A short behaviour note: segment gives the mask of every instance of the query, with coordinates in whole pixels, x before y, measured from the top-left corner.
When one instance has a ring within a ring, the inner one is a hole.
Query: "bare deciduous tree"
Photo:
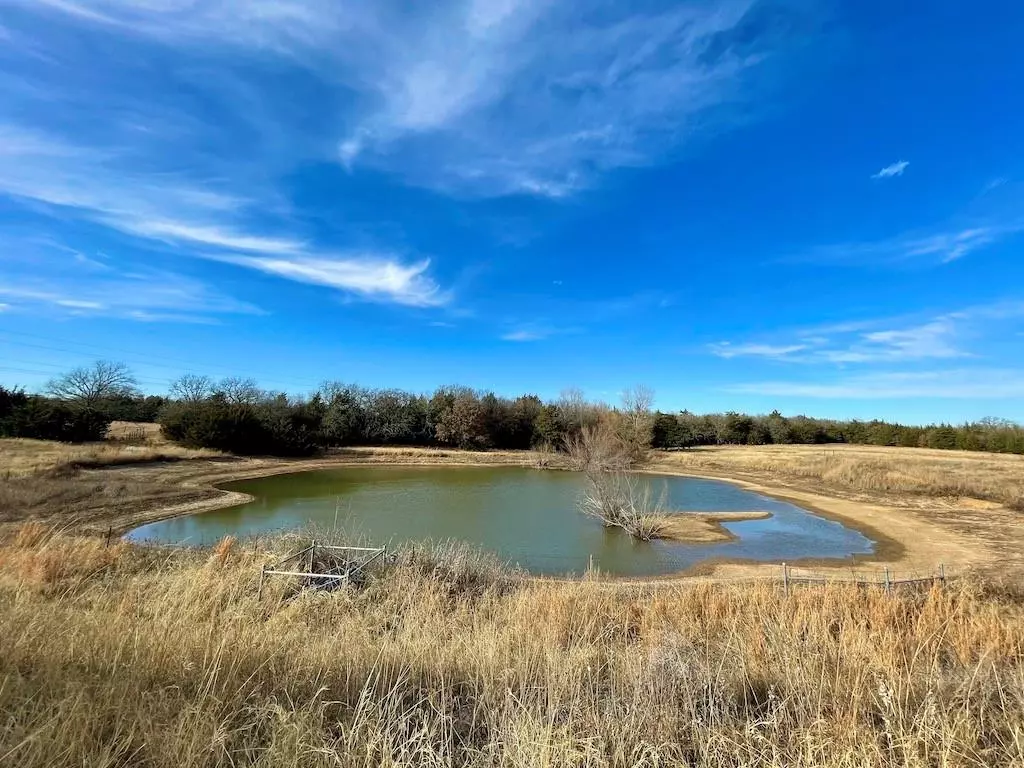
[[[567,428],[571,431],[577,431],[584,426],[589,405],[586,400],[583,392],[579,388],[571,387],[561,391],[557,405]]]
[[[169,391],[171,397],[179,401],[190,403],[197,403],[206,399],[212,394],[214,387],[212,379],[206,375],[185,374],[171,384]]]
[[[634,461],[641,461],[650,447],[653,435],[654,417],[652,410],[654,399],[653,389],[643,385],[636,385],[624,391],[622,397],[622,417],[620,423],[620,437],[627,447]]]
[[[137,381],[125,364],[107,361],[97,361],[91,366],[77,368],[48,382],[46,389],[48,393],[60,399],[77,403],[87,408],[92,408],[102,400],[113,397],[138,395]]]
[[[257,404],[265,395],[253,378],[230,377],[222,380],[217,387],[217,392],[223,395],[227,402],[235,404]]]
[[[666,526],[667,500],[667,488],[663,487],[661,495],[655,498],[650,482],[624,472],[611,472],[591,471],[587,473],[589,488],[579,501],[580,512],[598,519],[607,527],[619,527],[634,537],[647,541],[662,536]]]
[[[565,443],[565,450],[568,455],[570,466],[577,471],[600,472],[618,471],[628,468],[632,462],[627,448],[607,418],[595,425],[582,427],[577,433],[568,436]]]

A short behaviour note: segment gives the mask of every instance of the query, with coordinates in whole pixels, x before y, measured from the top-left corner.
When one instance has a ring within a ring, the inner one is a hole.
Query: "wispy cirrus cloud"
[[[864,374],[831,378],[818,382],[794,381],[761,381],[728,386],[725,390],[735,393],[780,397],[856,400],[938,398],[945,399],[1010,399],[1024,397],[1024,370],[999,368],[957,368],[914,372],[892,372]]]
[[[883,179],[901,176],[909,165],[908,161],[902,160],[884,167],[876,173],[872,175],[871,179]]]
[[[681,4],[667,9],[613,1],[583,12],[543,0],[456,0],[417,6],[394,2],[334,4],[313,0],[202,0],[188,3],[138,3],[131,0],[3,0],[5,45],[0,51],[0,194],[58,219],[88,221],[180,256],[204,256],[293,281],[320,285],[359,298],[410,306],[440,306],[453,297],[430,273],[432,261],[356,235],[351,243],[316,238],[318,211],[297,210],[287,180],[290,173],[309,164],[384,171],[411,184],[468,195],[524,194],[548,198],[568,197],[610,169],[649,163],[705,132],[743,119],[743,105],[757,98],[756,79],[784,47],[793,10],[752,0]]]
[[[170,322],[211,323],[226,315],[243,315],[263,314],[260,309],[248,303],[236,300],[198,280],[167,272],[151,271],[120,276],[99,277],[77,274],[73,280],[59,280],[36,277],[17,277],[0,280],[0,295],[5,301],[4,306],[13,312],[28,311],[56,316],[107,317],[146,322]]]
[[[809,348],[807,344],[790,344],[734,343],[725,341],[709,345],[709,351],[716,356],[727,359],[738,357],[759,357],[773,359],[786,359]]]
[[[970,226],[953,227],[926,232],[910,232],[883,239],[832,244],[812,249],[797,256],[791,260],[856,266],[908,264],[927,262],[940,264],[949,263],[1011,237],[1024,230],[1024,219],[1004,219],[997,221],[988,221]]]
[[[426,274],[430,260],[404,264],[387,254],[352,253],[328,256],[295,254],[283,256],[247,255],[232,254],[206,255],[207,258],[257,270],[264,273],[304,283],[335,288],[373,301],[388,301],[408,306],[421,307],[439,306],[447,303],[450,297],[437,283]]]
[[[436,306],[451,297],[426,273],[430,261],[406,258],[394,248],[353,248],[317,241],[309,217],[294,208],[282,179],[297,166],[318,157],[331,164],[336,133],[314,129],[329,122],[332,98],[311,99],[325,119],[313,122],[288,103],[295,95],[287,89],[265,87],[252,58],[210,60],[219,54],[205,46],[250,47],[262,64],[274,60],[310,89],[331,89],[298,58],[301,51],[331,46],[319,35],[347,24],[340,12],[319,4],[201,2],[180,7],[116,2],[0,2],[11,22],[10,45],[0,49],[0,195],[23,204],[32,214],[101,225],[132,239],[144,256],[122,248],[118,270],[149,261],[155,248],[164,260],[211,254],[242,267],[331,288],[359,298],[405,305]],[[107,52],[101,60],[88,55],[89,45],[101,44]],[[230,28],[237,32],[222,41],[217,37]]]
[[[140,238],[180,247],[190,256],[205,256],[287,279],[325,286],[377,301],[416,306],[438,306],[450,298],[427,273],[429,259],[408,263],[399,255],[385,252],[332,254],[312,247],[307,241],[284,234],[256,232],[245,227],[246,215],[258,202],[169,174],[153,178],[117,169],[116,156],[67,143],[45,134],[0,124],[0,156],[11,159],[0,167],[0,193],[74,214]]]
[[[704,132],[744,120],[743,104],[757,99],[760,73],[781,61],[795,21],[811,18],[794,5],[771,4],[754,0],[719,0],[711,4],[691,2],[664,7],[611,0],[583,10],[544,0],[458,0],[416,5],[388,1],[335,4],[312,0],[200,0],[185,4],[139,4],[130,0],[1,0],[27,13],[132,41],[157,41],[168,50],[191,53],[244,48],[263,58],[295,65],[323,103],[322,123],[340,127],[332,142],[335,161],[350,169],[369,166],[400,175],[415,184],[479,195],[518,193],[560,198],[590,184],[605,169],[646,164]],[[247,78],[228,89],[230,98],[253,104],[285,142],[296,126],[287,124],[289,94],[271,94],[260,79]],[[318,153],[326,135],[315,137]]]
[[[985,305],[973,306],[923,320],[919,318],[879,318],[778,332],[772,339],[733,342],[723,341],[707,346],[709,353],[722,358],[759,358],[788,363],[850,365],[888,364],[977,357],[979,353],[978,345],[1013,332],[1024,323],[1024,301],[1003,301]]]
[[[519,193],[560,199],[590,185],[601,172],[618,167],[644,165],[713,125],[720,128],[737,119],[736,104],[748,94],[743,90],[779,49],[778,18],[765,5],[749,0],[728,0],[708,6],[689,3],[655,11],[642,5],[611,2],[592,14],[543,0],[476,0],[450,4],[380,35],[378,45],[361,49],[358,69],[366,75],[356,86],[366,104],[339,146],[339,155],[347,167],[358,163],[402,174],[413,183],[482,195]]]
[[[542,340],[547,337],[547,334],[541,331],[521,329],[519,330],[511,331],[504,334],[500,337],[502,341],[517,342],[529,342]]]

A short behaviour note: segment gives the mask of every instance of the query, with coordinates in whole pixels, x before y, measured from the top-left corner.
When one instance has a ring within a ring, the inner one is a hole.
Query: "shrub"
[[[231,403],[219,396],[206,401],[190,403],[172,403],[161,412],[160,421],[162,432],[169,439],[191,447],[216,449],[242,455],[259,455],[263,454],[289,456],[310,455],[318,449],[321,417],[307,404],[294,404],[279,400],[256,404],[244,403]]]
[[[54,440],[64,442],[84,442],[102,440],[111,421],[106,413],[94,409],[78,407],[40,396],[29,396],[19,389],[10,390],[0,387],[0,436]]]

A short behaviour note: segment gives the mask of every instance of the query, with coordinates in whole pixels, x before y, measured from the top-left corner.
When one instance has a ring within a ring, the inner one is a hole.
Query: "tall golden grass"
[[[39,473],[68,471],[79,468],[88,468],[220,457],[221,453],[206,449],[191,449],[169,443],[131,445],[117,442],[74,444],[19,438],[0,439],[0,477],[6,478],[31,476]]]
[[[1024,456],[971,452],[865,446],[811,446],[782,445],[778,446],[727,446],[654,454],[652,464],[657,467],[733,475],[748,473],[779,479],[809,480],[824,488],[841,489],[895,496],[906,494],[937,497],[966,497],[991,501],[1013,507],[1024,508]]]
[[[0,545],[0,764],[15,766],[438,766],[997,766],[1024,765],[1024,612],[1018,603],[969,583],[922,593],[893,594],[839,586],[801,590],[786,599],[777,586],[680,585],[676,587],[612,588],[599,582],[520,582],[473,558],[406,557],[363,590],[293,596],[285,581],[269,582],[259,601],[255,575],[269,554],[228,541],[213,551],[165,551],[63,536],[30,524]]]

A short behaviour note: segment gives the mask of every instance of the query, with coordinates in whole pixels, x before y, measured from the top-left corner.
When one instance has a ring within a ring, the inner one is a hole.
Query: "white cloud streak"
[[[52,314],[85,317],[111,317],[138,321],[215,322],[219,316],[237,314],[261,314],[261,310],[252,305],[232,298],[198,280],[166,272],[152,271],[120,276],[95,276],[67,267],[62,279],[19,276],[8,277],[0,281],[0,294],[7,302],[12,311],[44,311]]]
[[[479,195],[518,193],[561,198],[589,184],[605,169],[646,164],[708,129],[718,130],[740,119],[754,79],[786,46],[781,31],[796,9],[765,5],[752,0],[719,0],[711,4],[688,2],[657,11],[643,4],[605,2],[583,10],[544,0],[454,0],[413,6],[385,0],[339,4],[313,0],[200,0],[188,2],[116,0],[0,0],[97,30],[130,38],[152,38],[177,51],[244,48],[301,67],[331,92],[355,95],[343,117],[323,116],[344,128],[335,136],[335,158],[349,169],[368,165],[401,175],[415,184]]]
[[[869,400],[882,399],[1010,399],[1024,397],[1024,370],[979,368],[913,372],[880,373],[853,376],[821,382],[789,381],[773,381],[755,382],[727,387],[727,391],[744,394],[796,398]]]
[[[450,298],[426,273],[429,266],[429,259],[406,265],[391,257],[380,254],[351,254],[347,256],[255,256],[231,254],[206,256],[212,259],[245,267],[299,282],[335,288],[374,301],[387,301],[414,307],[430,307],[444,305]]]
[[[952,262],[1006,239],[1024,230],[1024,220],[1004,220],[999,222],[990,222],[957,228],[950,228],[928,233],[907,233],[880,240],[835,244],[814,249],[794,259],[818,263],[845,264],[853,266],[911,264],[926,261],[942,264]]]
[[[871,178],[876,179],[892,178],[893,177],[901,176],[909,165],[908,161],[902,160],[882,168],[877,173],[873,174]]]
[[[708,346],[709,353],[722,358],[761,358],[785,363],[855,365],[902,363],[976,357],[978,341],[1004,336],[1024,318],[1024,302],[1007,301],[971,307],[944,314],[924,321],[901,318],[876,319],[793,330],[780,335],[788,338],[746,342],[719,342]]]
[[[546,338],[549,333],[539,330],[520,329],[508,332],[499,337],[504,341],[513,342],[529,342],[542,340]]]
[[[450,303],[452,296],[430,273],[432,261],[348,232],[322,241],[311,233],[337,229],[338,213],[293,209],[289,175],[312,164],[341,164],[353,175],[370,168],[427,188],[474,196],[517,194],[563,199],[594,183],[606,170],[654,162],[699,136],[745,120],[744,108],[759,92],[760,74],[784,48],[792,10],[751,0],[688,1],[663,9],[612,0],[583,9],[545,0],[456,0],[414,5],[390,0],[345,3],[305,0],[3,0],[5,45],[0,51],[0,194],[57,218],[101,224],[164,254],[210,258],[292,281],[322,286],[367,300],[424,308]],[[71,294],[65,300],[90,302],[95,299]]]
[[[110,158],[39,133],[0,124],[0,156],[7,155],[13,159],[0,167],[0,192],[63,209],[72,209],[79,215],[131,235],[184,248],[189,256],[199,255],[192,248],[220,249],[208,257],[300,282],[325,286],[377,301],[387,301],[410,306],[439,306],[451,298],[426,273],[429,259],[407,264],[397,254],[353,253],[340,257],[311,248],[306,241],[286,236],[255,233],[244,230],[237,223],[254,203],[239,196],[178,181],[161,185],[129,173],[122,175],[109,169]]]
[[[808,344],[798,344],[782,345],[747,343],[735,344],[727,341],[713,344],[709,346],[709,351],[716,356],[727,359],[738,357],[760,357],[772,359],[786,359],[795,354],[808,349]]]

